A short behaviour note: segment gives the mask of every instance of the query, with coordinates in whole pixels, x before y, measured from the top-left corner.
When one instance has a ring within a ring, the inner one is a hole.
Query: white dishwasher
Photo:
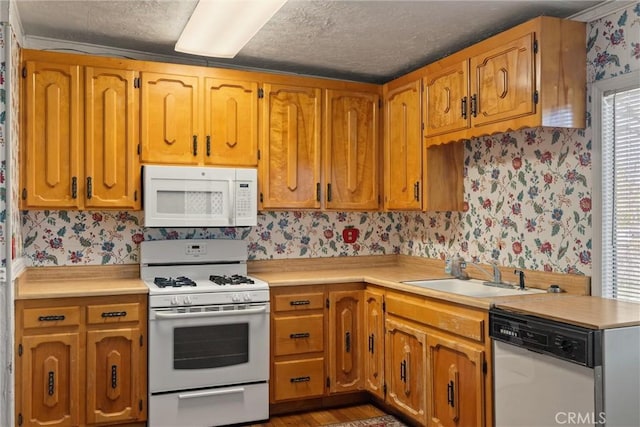
[[[490,335],[493,339],[494,377],[494,414],[496,427],[545,427],[565,425],[574,426],[640,427],[640,326],[600,330],[591,329],[494,308],[490,312]]]

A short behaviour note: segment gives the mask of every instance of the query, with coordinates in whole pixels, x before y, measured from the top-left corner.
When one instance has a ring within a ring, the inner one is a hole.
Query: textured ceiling
[[[603,2],[601,1],[323,1],[289,0],[240,52],[233,60],[211,59],[209,63],[273,70],[378,83],[382,83],[483,39],[539,15],[566,17]],[[18,11],[25,35],[92,44],[183,57],[188,55],[174,52],[173,48],[197,1],[132,0],[126,1],[87,0],[83,1],[56,1],[17,0]]]

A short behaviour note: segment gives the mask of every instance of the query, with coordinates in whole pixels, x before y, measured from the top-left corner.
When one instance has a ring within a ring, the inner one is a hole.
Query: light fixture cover
[[[260,29],[282,6],[287,0],[200,0],[175,46],[176,51],[198,55],[223,58],[233,58]]]

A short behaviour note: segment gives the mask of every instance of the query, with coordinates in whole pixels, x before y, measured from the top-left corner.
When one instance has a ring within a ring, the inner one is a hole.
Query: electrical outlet
[[[352,227],[348,227],[350,228],[345,228],[342,233],[344,242],[350,244],[354,243],[357,239],[359,235],[359,229]]]

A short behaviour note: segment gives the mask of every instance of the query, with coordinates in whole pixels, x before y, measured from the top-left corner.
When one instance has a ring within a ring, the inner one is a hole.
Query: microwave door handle
[[[236,208],[235,203],[235,181],[231,180],[228,181],[229,185],[229,205],[228,203],[229,209],[229,226],[231,226],[235,225]]]
[[[221,317],[254,314],[262,313],[266,312],[266,306],[265,306],[254,309],[239,310],[227,311],[207,312],[185,313],[172,313],[154,312],[156,319],[173,319],[196,318]]]

